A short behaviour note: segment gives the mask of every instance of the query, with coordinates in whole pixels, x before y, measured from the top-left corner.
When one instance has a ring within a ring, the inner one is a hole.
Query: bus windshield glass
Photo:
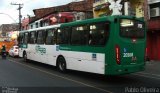
[[[135,20],[127,19],[121,19],[120,22],[120,36],[130,38],[144,38],[145,37],[145,33],[144,30],[145,32],[144,23],[143,22]]]

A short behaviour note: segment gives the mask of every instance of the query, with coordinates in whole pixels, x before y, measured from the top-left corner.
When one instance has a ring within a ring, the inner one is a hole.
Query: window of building
[[[36,22],[36,28],[38,28],[38,22]]]
[[[40,27],[43,27],[43,21],[40,21]]]
[[[31,29],[33,29],[33,25],[30,25]]]
[[[25,26],[22,26],[22,30],[25,30]]]
[[[24,30],[28,30],[29,28],[28,24],[27,26],[26,24],[26,29]]]

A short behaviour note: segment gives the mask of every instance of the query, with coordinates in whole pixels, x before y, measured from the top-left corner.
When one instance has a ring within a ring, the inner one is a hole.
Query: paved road
[[[155,93],[159,93],[160,91],[160,71],[159,66],[160,68],[160,62],[155,62],[157,63],[151,62],[147,62],[146,71],[141,72],[127,75],[115,76],[109,76],[105,77],[101,75],[87,73],[75,71],[69,71],[65,74],[58,72],[56,68],[55,67],[42,64],[35,62],[31,62],[27,63],[23,62],[21,58],[7,58],[9,59],[5,60],[0,59],[0,81],[1,91],[0,92],[5,93],[54,93],[105,93],[129,93],[138,92],[136,93],[143,92],[147,91],[148,93],[152,92]],[[12,91],[10,92],[5,92],[7,91]]]

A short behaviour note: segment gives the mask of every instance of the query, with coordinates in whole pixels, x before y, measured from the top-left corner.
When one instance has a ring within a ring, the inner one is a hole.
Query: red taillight
[[[120,64],[120,48],[117,44],[115,47],[116,55],[116,60],[117,64]]]
[[[146,48],[145,51],[145,56],[148,56],[148,48]]]
[[[147,60],[148,56],[148,48],[146,48],[145,51],[145,60]]]

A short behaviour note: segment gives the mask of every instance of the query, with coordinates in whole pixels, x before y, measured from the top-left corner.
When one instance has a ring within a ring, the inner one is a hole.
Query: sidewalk
[[[145,71],[143,72],[148,73],[160,75],[160,61],[147,61],[146,64]]]

